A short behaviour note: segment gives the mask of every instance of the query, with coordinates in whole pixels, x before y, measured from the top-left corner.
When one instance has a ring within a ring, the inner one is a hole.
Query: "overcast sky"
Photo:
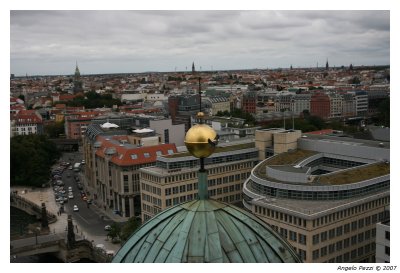
[[[390,11],[385,11],[10,11],[10,51],[11,73],[18,75],[36,75],[73,74],[76,60],[82,74],[159,71],[180,71],[191,70],[191,65],[194,61],[197,70],[249,69],[254,68],[299,67],[324,66],[328,58],[330,66],[367,65],[374,65],[390,64]]]

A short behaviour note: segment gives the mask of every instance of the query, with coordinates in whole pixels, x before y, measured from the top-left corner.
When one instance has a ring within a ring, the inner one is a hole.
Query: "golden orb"
[[[214,152],[216,144],[217,144],[218,138],[217,134],[212,128],[205,124],[197,124],[189,129],[186,134],[184,142],[189,152],[195,157],[200,158],[204,158],[210,156]]]

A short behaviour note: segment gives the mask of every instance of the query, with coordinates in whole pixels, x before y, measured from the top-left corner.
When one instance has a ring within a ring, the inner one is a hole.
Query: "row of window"
[[[371,255],[375,252],[375,248],[376,246],[375,241],[364,246],[359,247],[343,254],[330,259],[326,262],[331,263],[353,262],[360,260],[359,259],[359,258]],[[313,260],[316,260],[320,258],[318,257],[325,257],[326,255],[334,253],[335,251],[331,249],[325,249],[325,248],[320,251],[317,250],[312,253]],[[369,262],[369,258],[366,258],[362,261]]]
[[[383,206],[388,205],[390,202],[390,197],[385,197],[372,201],[362,204],[346,209],[327,215],[313,220],[313,227],[317,227],[336,222],[344,219],[348,217],[354,216],[364,212],[369,211],[372,209],[379,208]],[[385,216],[389,216],[384,214],[379,216],[379,220],[383,220]]]
[[[299,217],[294,216],[277,211],[275,211],[271,209],[255,205],[255,213],[257,214],[261,214],[270,218],[273,218],[282,222],[284,222],[298,226],[301,226],[306,227],[306,220]]]
[[[210,197],[227,193],[233,193],[235,191],[240,191],[241,193],[241,185],[239,184],[235,184],[237,185],[233,185],[225,187],[222,188],[222,187],[215,189],[208,190],[208,193]]]
[[[329,200],[337,200],[351,198],[359,196],[363,196],[375,192],[386,190],[388,190],[390,186],[390,182],[389,180],[370,185],[360,188],[344,190],[332,191],[305,191],[295,190],[281,189],[273,187],[267,186],[257,183],[250,179],[248,185],[249,189],[250,189],[255,193],[265,196],[278,197],[291,199],[306,200],[320,200],[324,201]]]
[[[242,173],[228,176],[221,177],[213,179],[209,179],[208,182],[208,187],[213,187],[217,185],[225,184],[234,182],[241,181],[245,180],[250,174],[250,172],[246,172]]]
[[[142,201],[145,201],[153,204],[157,206],[161,207],[161,199],[157,198],[153,196],[142,193]]]
[[[307,167],[312,167],[322,165],[327,165],[340,168],[348,168],[355,167],[363,165],[365,165],[365,163],[351,160],[347,160],[335,158],[325,157],[321,157],[323,158],[319,158],[305,165]]]
[[[142,208],[143,211],[146,212],[147,212],[153,215],[158,214],[158,213],[162,211],[161,210],[160,208],[155,208],[157,207],[146,205],[148,204],[143,203]]]
[[[161,196],[161,188],[152,186],[144,183],[141,183],[142,191],[146,191],[157,195],[160,196]]]
[[[208,170],[209,174],[218,173],[237,170],[248,167],[248,168],[252,168],[255,164],[254,160],[258,159],[258,151],[248,152],[237,154],[225,156],[218,156],[207,158],[205,158],[205,165],[211,166],[217,164],[247,160],[252,160],[254,161],[227,165],[222,167],[221,169],[217,168],[212,168]],[[198,167],[199,163],[198,159],[192,159],[194,160],[189,160],[170,162],[157,161],[156,165],[161,168],[170,170],[174,169],[189,168],[194,168]]]
[[[325,231],[319,234],[313,235],[313,244],[318,244],[320,241],[323,242],[329,239],[332,239],[336,237],[339,237],[350,232],[350,230],[352,231],[356,231],[359,229],[363,228],[365,224],[365,226],[369,226],[371,223],[374,224],[383,219],[385,213],[379,213],[379,215],[377,214],[372,215],[362,219],[357,220],[359,221],[354,221],[350,224],[351,223],[348,223],[343,226],[342,226],[328,230],[330,231]]]
[[[286,239],[288,239],[293,242],[297,242],[303,245],[306,245],[307,237],[308,236],[294,231],[288,230],[284,228],[279,228],[278,226],[272,225],[271,224],[271,228],[280,233],[280,235]]]
[[[169,196],[173,194],[180,194],[188,191],[197,190],[198,188],[198,184],[196,181],[195,183],[187,184],[173,187],[169,188],[165,188],[165,196]]]
[[[170,207],[170,206],[179,204],[184,202],[193,200],[198,198],[198,194],[196,193],[192,194],[191,194],[183,196],[173,198],[169,199],[166,199],[165,202],[166,207]]]

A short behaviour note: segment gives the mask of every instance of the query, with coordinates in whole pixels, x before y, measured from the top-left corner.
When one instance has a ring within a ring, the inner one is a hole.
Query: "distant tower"
[[[192,72],[193,74],[197,71],[195,71],[195,66],[193,61],[192,66]]]
[[[81,92],[83,91],[81,78],[80,77],[80,72],[78,66],[77,62],[74,76],[74,80],[73,85],[74,83],[73,92],[76,93]]]
[[[290,66],[290,70],[294,69],[293,68],[291,64]]]
[[[326,65],[326,70],[330,69],[329,68],[329,65],[328,60],[327,58]]]

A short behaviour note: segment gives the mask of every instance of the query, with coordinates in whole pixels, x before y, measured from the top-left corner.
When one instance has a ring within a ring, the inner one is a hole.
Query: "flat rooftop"
[[[318,183],[330,185],[338,185],[349,184],[363,181],[389,174],[390,174],[390,163],[377,163],[375,164],[370,164],[365,166],[361,166],[354,169],[349,170],[345,170],[338,173],[324,174],[326,175],[319,176]]]
[[[233,145],[225,146],[217,146],[213,154],[224,152],[228,152],[233,151],[244,149],[253,148],[255,147],[255,143],[253,142],[249,143],[245,143]],[[174,158],[190,156],[192,155],[188,152],[184,152],[182,153],[176,153],[172,155],[165,155],[162,157],[170,158]]]
[[[389,196],[390,191],[381,192],[352,198],[337,200],[300,200],[270,197],[259,199],[256,201],[252,201],[256,204],[265,204],[271,207],[281,208],[285,210],[289,210],[304,215],[312,216],[319,213],[330,210],[341,210],[341,208],[351,203],[358,202],[363,203],[370,199],[374,199],[385,196]]]
[[[385,149],[390,149],[390,142],[371,140],[360,139],[348,137],[344,137],[329,135],[319,135],[303,133],[303,137],[298,140],[305,139],[313,139],[330,141],[339,142],[343,142],[355,145],[367,146],[372,147],[377,147]],[[381,146],[378,144],[382,143],[383,145]]]
[[[365,165],[350,169],[334,172],[328,174],[320,175],[311,183],[306,184],[309,185],[321,186],[328,185],[342,185],[355,183],[390,174],[390,163],[378,162],[379,163]],[[280,154],[264,161],[254,170],[256,176],[262,179],[267,179],[270,181],[285,183],[289,183],[285,181],[274,179],[266,175],[266,166],[272,166],[274,168],[290,172],[302,172],[302,170],[294,168],[293,165],[319,152],[298,149],[298,150]],[[289,182],[292,184],[306,185],[303,183],[297,183]]]

